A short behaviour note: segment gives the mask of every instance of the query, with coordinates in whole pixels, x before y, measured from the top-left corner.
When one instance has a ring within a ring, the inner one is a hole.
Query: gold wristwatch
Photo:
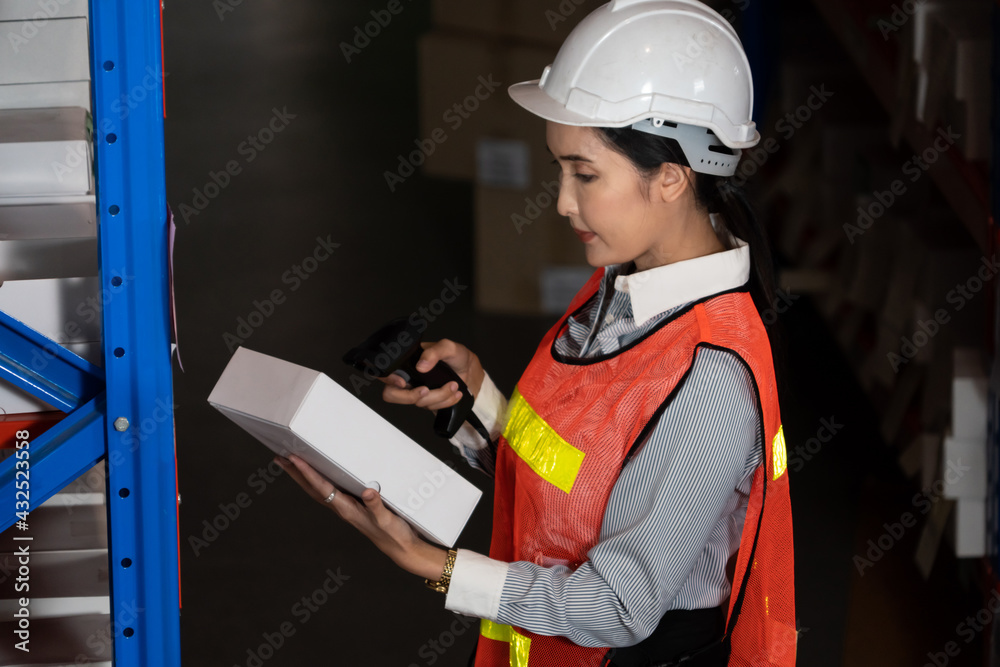
[[[457,550],[452,549],[448,551],[446,563],[441,578],[437,581],[432,581],[425,578],[425,584],[432,590],[442,593],[447,594],[454,565],[457,555]]]

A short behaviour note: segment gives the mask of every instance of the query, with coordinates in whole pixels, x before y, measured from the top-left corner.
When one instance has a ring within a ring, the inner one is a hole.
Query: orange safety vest
[[[735,290],[711,296],[674,314],[645,337],[609,355],[591,359],[556,358],[554,343],[567,321],[597,291],[605,269],[598,269],[575,297],[566,314],[548,331],[510,399],[508,418],[497,451],[493,529],[490,557],[504,562],[527,561],[543,566],[564,565],[574,569],[586,561],[588,552],[597,542],[609,495],[632,451],[644,440],[689,373],[698,346],[732,350],[750,368],[756,387],[764,433],[764,463],[755,470],[733,582],[742,582],[730,597],[727,630],[732,649],[729,666],[794,666],[797,644],[794,609],[792,525],[785,446],[769,342],[761,319],[747,290]],[[563,636],[547,636],[483,619],[477,648],[476,667],[596,667],[606,664],[608,648],[582,647]],[[742,604],[734,617],[737,600]]]

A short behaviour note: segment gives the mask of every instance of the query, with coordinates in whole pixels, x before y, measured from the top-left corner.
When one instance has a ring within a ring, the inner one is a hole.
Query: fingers
[[[276,457],[274,459],[285,472],[301,487],[312,497],[317,500],[321,499],[317,491],[298,468],[289,460],[281,457]]]
[[[311,497],[333,509],[343,517],[345,512],[350,510],[352,506],[358,504],[353,499],[338,490],[331,482],[301,459],[293,454],[287,458],[291,465],[282,462],[280,458],[275,458],[278,462],[300,486],[307,491]],[[327,504],[326,500],[334,491],[338,491],[332,501]]]
[[[394,516],[385,506],[382,501],[380,493],[368,487],[361,496],[365,506],[378,526],[383,527],[387,526]]]
[[[319,495],[326,497],[333,489],[333,485],[304,461],[295,455],[290,455],[289,459],[293,464],[297,470]]]
[[[406,389],[387,385],[383,390],[383,398],[386,402],[409,405],[435,410],[453,405],[461,400],[463,394],[459,391],[457,382],[449,382],[445,386],[433,390],[426,387],[418,387]]]
[[[393,373],[385,377],[377,378],[382,382],[390,386],[401,388],[406,388],[407,384],[405,380],[400,376],[394,373]]]
[[[456,357],[459,351],[459,345],[452,341],[447,339],[443,339],[432,343],[421,342],[421,346],[425,349],[416,365],[417,370],[421,372],[426,372],[430,370],[441,360],[455,368],[457,366],[462,366],[465,364],[457,363]]]
[[[412,405],[432,410],[437,410],[449,407],[459,402],[463,398],[456,382],[451,382],[440,388],[432,389],[423,386],[411,387],[400,377],[394,374],[380,380],[385,384],[382,395],[386,402],[397,404]],[[460,358],[463,348],[458,344],[446,339],[435,342],[421,342],[423,351],[416,365],[418,371],[425,372],[431,370],[439,361],[448,364],[462,376],[459,370],[463,363]]]
[[[462,394],[456,382],[450,382],[440,388],[432,390],[426,387],[421,387],[416,389],[419,395],[414,405],[432,410],[436,410],[451,406],[459,402],[462,398]]]
[[[408,554],[414,544],[422,544],[410,526],[383,503],[380,493],[370,487],[361,493],[361,503],[346,493],[338,491],[330,503],[324,503],[326,499],[335,488],[331,482],[298,457],[292,455],[286,460],[280,457],[275,458],[281,467],[314,498],[328,506],[343,520],[347,522],[373,542],[375,546],[397,563],[409,562]]]
[[[438,410],[449,407],[456,404],[461,400],[463,395],[456,382],[450,382],[443,387],[425,393],[415,405],[432,410]]]
[[[437,361],[445,361],[467,385],[473,397],[477,396],[485,375],[483,368],[477,356],[465,346],[447,339],[443,339],[434,343],[420,343],[425,348],[417,365],[417,369],[423,372],[430,370]],[[427,361],[426,369],[422,364]]]

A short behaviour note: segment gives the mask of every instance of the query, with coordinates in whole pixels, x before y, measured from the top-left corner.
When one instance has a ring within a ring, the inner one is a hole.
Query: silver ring
[[[326,503],[331,503],[333,500],[337,492],[334,490],[328,495],[324,501]]]

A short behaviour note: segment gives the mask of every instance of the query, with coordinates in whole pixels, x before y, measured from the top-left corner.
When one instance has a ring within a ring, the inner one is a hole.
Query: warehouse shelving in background
[[[783,112],[795,109],[796,95],[810,84],[827,83],[841,95],[798,130],[793,148],[766,199],[790,201],[775,235],[782,254],[792,262],[782,278],[784,289],[813,294],[881,421],[881,438],[896,451],[900,468],[933,507],[919,522],[920,539],[912,558],[920,577],[927,581],[940,549],[950,549],[966,568],[985,605],[1000,585],[997,575],[997,490],[1000,483],[996,391],[986,392],[997,347],[997,281],[987,269],[997,248],[997,135],[997,74],[997,29],[1000,25],[1000,3],[995,0],[928,0],[921,2],[814,0],[813,7],[849,58],[846,64],[837,52],[819,57],[806,41],[799,42],[812,59],[785,58]],[[956,479],[946,473],[950,461],[972,462],[972,471]],[[969,285],[968,295],[955,289]]]
[[[161,6],[156,0],[64,0],[48,3],[29,0],[0,0],[0,32],[6,42],[0,52],[0,281],[0,454],[0,585],[0,663],[7,665],[56,665],[179,666],[179,578],[170,329],[168,221],[164,173]],[[14,586],[22,577],[27,567],[29,589]]]
[[[913,46],[908,37],[919,18],[906,12],[899,4],[877,3],[882,11],[874,12],[871,4],[858,0],[837,0],[828,2],[814,1],[815,6],[838,37],[878,100],[893,119],[893,139],[903,136],[916,155],[931,148],[937,132],[916,118],[912,104],[916,102],[918,90],[915,84],[916,66],[905,50],[894,46]],[[987,166],[985,162],[972,162],[958,151],[949,151],[939,168],[930,171],[930,175],[979,246],[984,251],[988,249],[987,226],[990,203]],[[925,2],[926,7],[960,5],[961,2]],[[893,22],[892,13],[899,6],[906,22]],[[878,14],[883,24],[871,25],[870,19]],[[986,7],[986,2],[964,4]],[[892,39],[885,39],[882,35],[890,35]]]

